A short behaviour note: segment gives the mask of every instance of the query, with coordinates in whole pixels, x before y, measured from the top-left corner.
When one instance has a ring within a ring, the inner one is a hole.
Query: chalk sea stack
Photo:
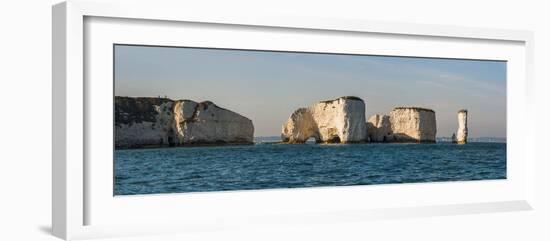
[[[331,100],[319,102],[309,107],[297,109],[289,118],[283,126],[281,137],[283,143],[304,143],[310,138],[314,138],[317,143],[350,143],[373,142],[397,142],[432,143],[436,142],[436,134],[437,130],[435,113],[433,110],[419,107],[396,107],[387,115],[375,114],[365,121],[366,106],[363,100],[357,97],[348,96]]]
[[[435,112],[430,109],[418,107],[395,107],[390,113],[390,117],[393,140],[389,141],[402,142],[436,142],[436,130],[437,132]]]
[[[463,109],[459,110],[457,115],[458,119],[458,128],[456,136],[454,141],[458,144],[466,144],[467,142],[468,131],[467,122],[467,114],[468,114],[467,110]]]
[[[190,100],[173,100],[166,98],[134,97],[117,97],[115,99],[115,148],[124,148],[154,147],[171,146],[202,145],[237,144],[252,144],[254,128],[251,120],[234,112],[220,107],[209,101],[197,102]]]
[[[290,143],[304,143],[310,138],[314,138],[317,143],[352,143],[365,142],[367,138],[367,132],[365,116],[365,104],[363,100],[357,97],[351,96],[346,96],[330,100],[318,102],[309,107],[297,109],[289,118],[282,128],[282,132],[281,137],[283,142]]]
[[[435,142],[437,129],[435,114],[434,110],[418,107],[396,107],[387,115],[376,114],[370,117],[368,123],[367,122],[369,139],[372,142],[424,142],[428,143]]]

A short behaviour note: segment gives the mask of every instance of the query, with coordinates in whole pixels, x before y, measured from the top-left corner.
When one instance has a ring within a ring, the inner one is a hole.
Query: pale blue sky
[[[255,127],[255,136],[279,136],[282,125],[294,110],[322,100],[351,95],[361,97],[367,103],[367,117],[377,113],[388,113],[396,106],[420,106],[435,110],[438,127],[437,137],[451,136],[457,127],[457,110],[464,108],[469,110],[469,137],[506,137],[506,63],[499,61],[487,61],[371,56],[255,51],[186,48],[134,46],[116,45],[115,50],[115,96],[167,96],[173,99],[191,99],[197,101],[210,100],[220,106],[234,111],[252,119]]]

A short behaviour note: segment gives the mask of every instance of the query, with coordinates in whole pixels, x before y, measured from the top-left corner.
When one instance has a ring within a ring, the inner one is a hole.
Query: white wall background
[[[449,1],[427,0],[372,1],[358,0],[308,1],[286,0],[251,1],[238,0],[213,2],[209,0],[188,4],[208,9],[214,14],[224,11],[234,11],[238,13],[265,11],[283,14],[407,22],[499,28],[535,30],[535,66],[537,110],[536,118],[539,131],[537,143],[538,164],[536,211],[456,216],[324,225],[302,225],[287,229],[237,230],[174,236],[127,238],[117,240],[330,240],[550,240],[550,192],[549,157],[546,146],[549,142],[545,137],[550,136],[549,129],[544,127],[550,116],[547,105],[550,101],[550,72],[550,13],[546,1],[458,0]],[[0,202],[0,240],[58,240],[50,235],[51,201],[51,5],[58,2],[50,0],[20,0],[16,1],[2,1],[0,8]]]

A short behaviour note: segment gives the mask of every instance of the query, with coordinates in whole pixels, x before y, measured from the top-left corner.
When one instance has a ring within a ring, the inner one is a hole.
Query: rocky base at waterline
[[[362,99],[352,96],[347,96],[325,101],[321,101],[309,107],[297,109],[283,125],[281,137],[283,143],[304,143],[310,138],[314,138],[317,143],[350,143],[373,142],[399,142],[434,143],[436,139],[437,126],[434,110],[418,107],[396,107],[387,115],[376,114],[370,117],[368,121],[365,120],[366,106]]]
[[[251,120],[237,113],[220,107],[210,101],[198,102],[190,100],[173,100],[165,98],[135,97],[117,97],[115,99],[115,148],[132,148],[178,146],[217,145],[253,144],[253,138],[254,128]]]

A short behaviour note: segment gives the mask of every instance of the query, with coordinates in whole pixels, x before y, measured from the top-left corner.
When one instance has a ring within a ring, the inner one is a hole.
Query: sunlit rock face
[[[319,143],[353,143],[370,141],[371,142],[435,142],[437,129],[435,113],[433,110],[419,107],[398,107],[393,110],[387,115],[378,114],[371,116],[367,123],[365,120],[365,105],[364,101],[356,97],[341,97],[333,100],[319,102],[309,107],[296,110],[289,118],[283,126],[281,137],[283,142],[290,143],[305,143],[309,138],[313,138]]]
[[[436,132],[437,128],[436,125],[435,112],[429,109],[417,107],[397,107],[387,115],[376,114],[370,117],[367,123],[369,142],[435,142]]]
[[[251,120],[234,112],[222,108],[209,101],[199,103],[189,100],[180,100],[174,101],[166,98],[128,97],[115,97],[115,147],[122,148],[133,148],[146,147],[196,145],[231,144],[252,144],[254,128]]]
[[[309,108],[299,108],[290,116],[287,122],[283,125],[281,137],[283,142],[292,143],[305,143],[310,137],[316,139],[316,141],[320,141],[319,129],[315,120]]]
[[[392,132],[391,136],[387,139],[391,142],[436,142],[436,130],[437,132],[435,112],[433,110],[419,107],[397,107],[389,113]]]
[[[174,128],[177,132],[178,144],[202,144],[231,143],[229,144],[240,143],[252,143],[253,139],[253,134],[254,128],[251,120],[236,113],[217,106],[214,103],[207,101],[199,103],[187,100],[182,101],[176,101],[174,110],[175,116],[175,124]]]
[[[467,142],[468,133],[467,120],[467,114],[468,114],[467,110],[463,109],[463,110],[458,111],[458,128],[456,136],[456,143],[461,144],[466,144]]]
[[[321,143],[350,143],[365,142],[367,138],[367,131],[365,117],[365,104],[363,100],[357,97],[348,96],[338,98],[333,100],[321,101],[309,107],[297,109],[289,118],[282,128],[282,132],[281,137],[283,142],[290,143],[304,143],[310,138],[315,138],[316,142]]]

